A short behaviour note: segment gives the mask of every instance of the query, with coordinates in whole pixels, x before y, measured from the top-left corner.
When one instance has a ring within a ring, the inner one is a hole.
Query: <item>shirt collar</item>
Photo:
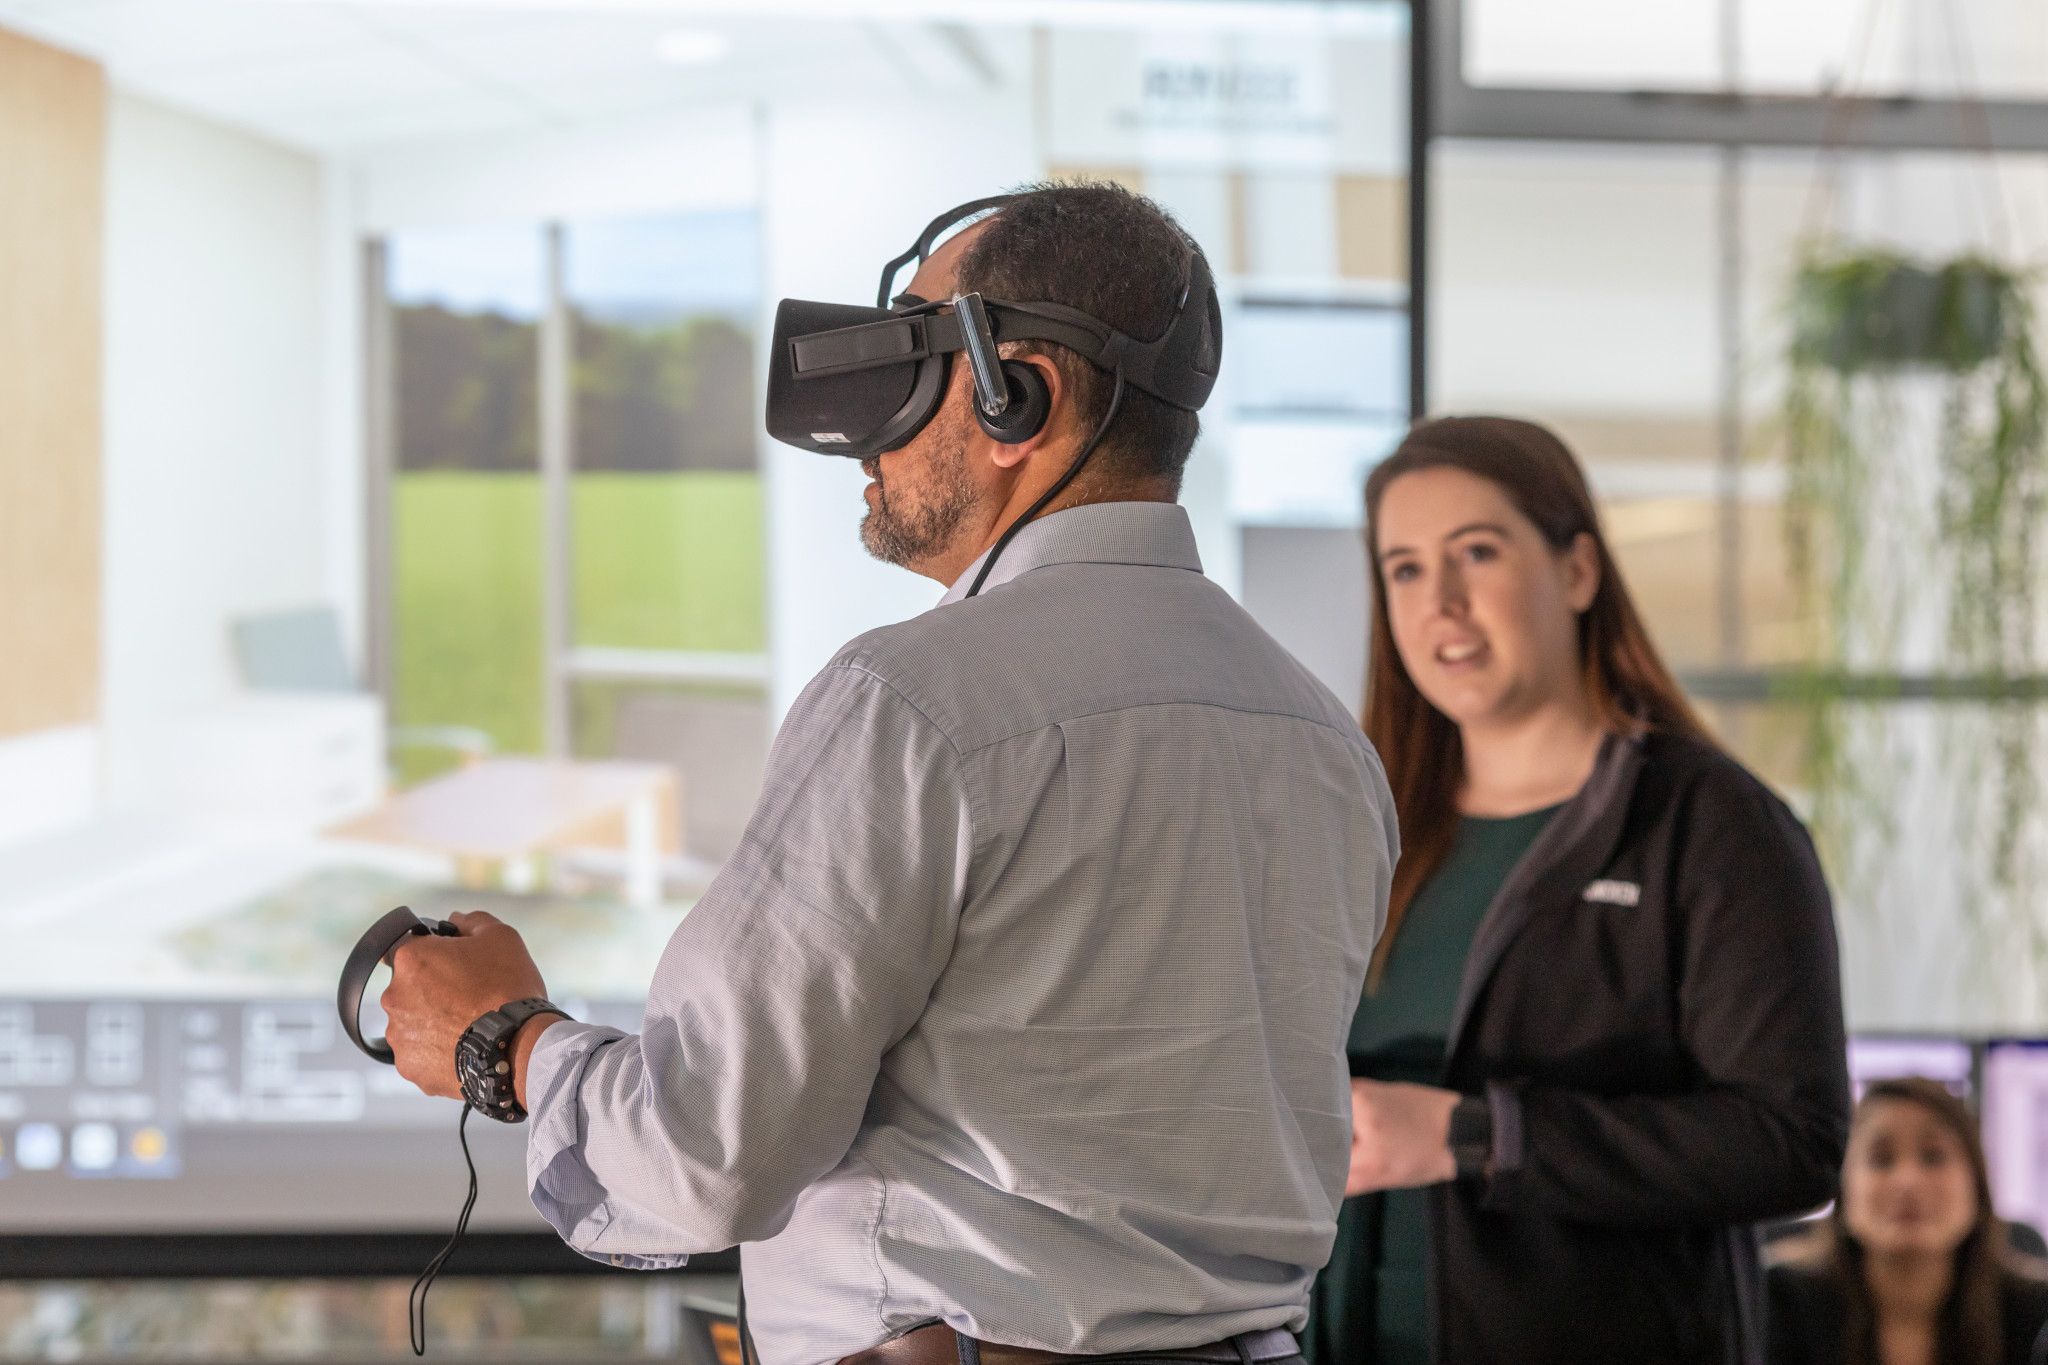
[[[1203,571],[1187,511],[1174,503],[1125,501],[1083,504],[1035,519],[1020,529],[1000,555],[983,586],[984,593],[1040,567],[1066,563],[1087,563],[1141,565]],[[940,605],[964,599],[987,556],[985,552],[953,583]]]

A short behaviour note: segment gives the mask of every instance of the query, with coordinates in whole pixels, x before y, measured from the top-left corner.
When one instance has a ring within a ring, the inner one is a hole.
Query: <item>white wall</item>
[[[119,802],[139,797],[140,771],[128,760],[184,714],[226,700],[234,686],[227,627],[241,613],[322,601],[330,591],[324,562],[323,449],[322,178],[314,159],[118,92],[110,98],[107,171],[105,327],[105,544],[103,709],[110,795]]]
[[[319,471],[322,527],[323,600],[339,611],[346,652],[359,677],[367,677],[368,581],[367,489],[368,477],[365,383],[365,288],[363,239],[358,226],[361,186],[349,166],[334,159],[323,159],[319,167],[321,179],[319,289],[321,369]]]
[[[0,740],[0,849],[89,819],[99,804],[100,734],[97,726],[80,725],[48,728]]]
[[[352,158],[343,163],[354,184],[357,228],[367,235],[432,225],[667,212],[737,207],[752,203],[758,190],[753,115],[743,107],[721,106],[688,113],[586,125],[550,135],[493,136],[408,144]]]

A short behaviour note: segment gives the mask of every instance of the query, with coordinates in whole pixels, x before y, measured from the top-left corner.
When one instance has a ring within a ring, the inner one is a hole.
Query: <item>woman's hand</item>
[[[1456,1165],[1448,1144],[1451,1115],[1460,1098],[1457,1092],[1428,1086],[1352,1079],[1352,1135],[1346,1197],[1391,1189],[1424,1186],[1455,1179]]]

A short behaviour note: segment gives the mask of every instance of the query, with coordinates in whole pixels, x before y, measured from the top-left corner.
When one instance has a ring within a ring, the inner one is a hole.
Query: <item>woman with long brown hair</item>
[[[1354,1153],[1337,1243],[1315,1291],[1306,1346],[1315,1365],[1407,1365],[1411,1362],[1752,1362],[1761,1358],[1761,1277],[1749,1225],[1819,1205],[1830,1196],[1845,1137],[1848,1096],[1836,946],[1828,897],[1809,839],[1784,805],[1712,741],[1658,656],[1610,555],[1583,472],[1558,437],[1531,422],[1481,417],[1424,422],[1371,474],[1366,492],[1373,611],[1365,728],[1386,764],[1404,840],[1387,925],[1352,1030]]]
[[[2029,1365],[2048,1315],[2048,1269],[2008,1248],[2006,1226],[1995,1213],[1976,1123],[1965,1103],[1932,1079],[1908,1078],[1875,1082],[1864,1095],[1852,1123],[1840,1198],[1827,1219],[1769,1271],[1770,1365]]]

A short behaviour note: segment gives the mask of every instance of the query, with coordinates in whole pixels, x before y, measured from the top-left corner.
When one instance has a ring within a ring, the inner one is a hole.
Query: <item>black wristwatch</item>
[[[511,1051],[512,1040],[521,1026],[537,1014],[553,1013],[569,1019],[568,1012],[544,998],[534,997],[513,1001],[481,1016],[466,1030],[457,1043],[455,1065],[464,1098],[478,1113],[501,1122],[516,1123],[524,1121],[528,1113],[517,1101]]]
[[[1491,1105],[1487,1095],[1461,1097],[1452,1111],[1449,1127],[1448,1142],[1459,1178],[1468,1179],[1490,1175],[1494,1155],[1494,1129]]]

